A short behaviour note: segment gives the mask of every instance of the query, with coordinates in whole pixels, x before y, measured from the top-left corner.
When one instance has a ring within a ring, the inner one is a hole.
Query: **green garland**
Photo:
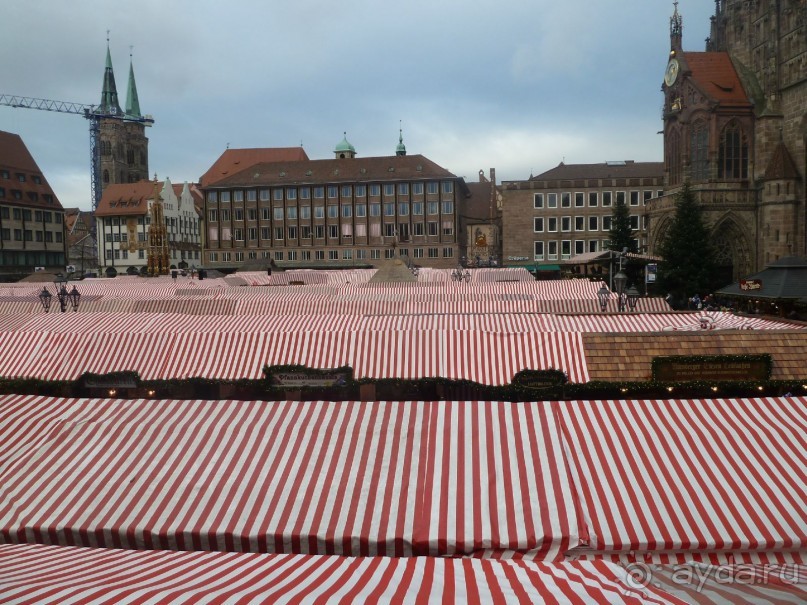
[[[768,396],[786,394],[807,395],[807,380],[680,381],[674,382],[648,381],[592,381],[585,383],[570,383],[565,373],[557,369],[519,371],[508,385],[497,386],[485,385],[472,381],[441,378],[405,379],[355,379],[351,367],[320,370],[298,365],[264,367],[264,379],[223,380],[195,377],[165,380],[142,380],[136,372],[118,372],[107,374],[86,373],[74,381],[51,381],[28,378],[12,379],[0,378],[0,393],[31,394],[65,397],[97,395],[103,387],[85,387],[86,377],[97,381],[132,380],[137,386],[132,389],[118,387],[117,397],[128,396],[140,398],[219,398],[224,390],[227,396],[223,398],[259,400],[285,399],[287,393],[302,392],[301,399],[358,399],[360,386],[375,385],[376,399],[442,399],[452,391],[465,389],[472,398],[483,400],[531,401],[536,400],[654,398],[659,399]],[[271,384],[271,376],[276,372],[303,373],[309,375],[343,373],[349,377],[343,385],[333,386],[290,387]],[[742,358],[757,361],[765,357],[771,363],[770,355],[724,356],[734,362]],[[713,361],[722,356],[690,356],[686,359]],[[546,381],[535,386],[536,379]]]

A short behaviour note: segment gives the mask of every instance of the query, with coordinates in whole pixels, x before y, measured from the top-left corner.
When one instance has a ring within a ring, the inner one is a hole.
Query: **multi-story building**
[[[204,265],[210,268],[235,268],[256,260],[274,261],[283,267],[322,267],[367,265],[383,259],[404,257],[419,265],[434,267],[454,267],[460,258],[458,229],[461,207],[469,192],[463,180],[421,155],[407,155],[401,140],[393,156],[357,158],[355,149],[346,138],[335,147],[335,159],[313,160],[303,158],[255,163],[247,161],[234,165],[221,159],[217,162],[228,174],[203,178],[200,185],[205,201],[206,243]]]
[[[163,181],[141,181],[137,183],[110,185],[104,192],[96,214],[99,263],[102,269],[114,268],[116,272],[144,273],[148,265],[148,247],[152,205],[157,201],[162,204],[168,245],[168,256],[170,264],[177,268],[201,266],[201,230],[196,198],[189,183],[175,187],[167,178]]]
[[[665,197],[650,205],[649,247],[656,250],[669,225],[674,211],[674,196],[687,181],[702,207],[721,271],[721,286],[754,272],[780,257],[807,254],[807,217],[805,193],[807,133],[807,14],[805,0],[718,0],[705,53],[683,51],[683,19],[676,8],[670,22],[670,51],[662,88],[663,94]]]
[[[64,209],[19,135],[0,131],[0,273],[7,279],[15,280],[33,272],[38,267],[59,272],[66,271],[66,242],[64,230]]]
[[[649,201],[663,194],[663,164],[659,162],[614,161],[596,164],[561,164],[548,171],[524,181],[502,181],[503,266],[548,266],[584,253],[607,250],[614,204],[622,200],[629,210],[638,250],[644,250],[647,244],[645,208]]]

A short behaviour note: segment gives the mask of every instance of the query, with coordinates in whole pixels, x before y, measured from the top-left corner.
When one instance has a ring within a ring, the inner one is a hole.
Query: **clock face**
[[[678,60],[674,58],[669,61],[667,68],[665,72],[664,81],[668,87],[673,85],[676,80],[678,73],[679,69],[679,65]]]

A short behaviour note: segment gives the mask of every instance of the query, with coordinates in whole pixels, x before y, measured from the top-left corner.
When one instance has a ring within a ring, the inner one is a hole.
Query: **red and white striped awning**
[[[356,555],[514,557],[553,561],[578,544],[577,516],[563,461],[562,446],[551,403],[451,402],[311,402],[95,400],[0,396],[0,543],[30,542],[112,548],[206,550]]]
[[[714,563],[804,563],[807,558],[807,514],[805,510],[805,486],[807,482],[807,399],[795,397],[748,399],[610,401],[575,401],[556,406],[569,467],[589,545],[577,549],[580,555],[626,560],[680,563],[693,560]]]
[[[195,377],[218,379],[261,379],[264,366],[296,364],[323,369],[351,366],[356,378],[398,379],[447,378],[467,380],[490,385],[508,385],[516,373],[524,369],[558,369],[566,372],[571,382],[588,382],[581,334],[556,332],[507,334],[431,329],[418,330],[316,331],[244,331],[241,322],[237,331],[170,330],[147,324],[147,331],[99,331],[87,324],[88,331],[28,332],[19,330],[0,332],[0,377],[30,377],[46,380],[74,380],[86,372],[101,374],[122,371],[135,371],[144,380]]]
[[[698,561],[714,565],[804,565],[807,522],[804,507],[806,398],[514,403],[490,402],[286,402],[91,400],[7,395],[0,397],[0,543],[31,542],[102,547],[279,552],[302,554],[464,556],[556,561],[569,557],[636,565],[677,564]]]
[[[521,603],[590,604],[672,604],[687,603],[653,587],[631,588],[621,567],[602,562],[543,563],[519,560],[365,557],[205,552],[141,551],[37,545],[0,545],[0,602],[12,602],[18,605],[69,605],[190,602],[197,603],[471,603],[488,604]]]

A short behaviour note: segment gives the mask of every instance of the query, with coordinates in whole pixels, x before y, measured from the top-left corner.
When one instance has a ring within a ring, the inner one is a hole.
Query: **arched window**
[[[677,130],[673,130],[668,134],[667,149],[667,166],[669,173],[669,185],[678,185],[681,181],[681,159],[680,136]]]
[[[132,166],[134,163],[135,153],[134,155],[134,150],[130,149],[128,150],[127,151],[127,161],[129,166]]]
[[[104,170],[103,173],[103,182],[105,183],[109,183],[109,172],[108,170]]]
[[[718,162],[718,178],[725,179],[748,179],[748,160],[749,152],[747,139],[738,124],[732,123],[725,127],[720,140]]]
[[[691,132],[691,144],[690,148],[691,154],[691,179],[696,181],[708,179],[708,134],[706,122],[696,122],[693,126]]]

